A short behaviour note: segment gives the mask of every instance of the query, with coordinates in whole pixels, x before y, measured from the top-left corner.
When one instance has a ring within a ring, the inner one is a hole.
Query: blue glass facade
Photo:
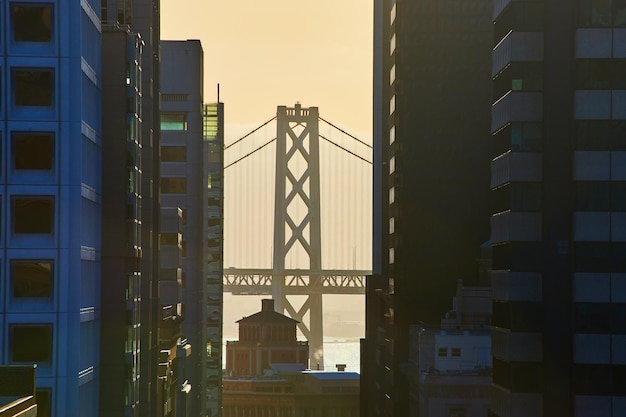
[[[0,13],[0,211],[2,220],[0,234],[0,274],[2,286],[0,302],[0,342],[3,364],[37,363],[37,389],[44,406],[40,408],[40,415],[61,416],[97,416],[99,344],[101,184],[101,126],[100,73],[101,61],[100,2],[92,0],[20,1],[2,1]]]

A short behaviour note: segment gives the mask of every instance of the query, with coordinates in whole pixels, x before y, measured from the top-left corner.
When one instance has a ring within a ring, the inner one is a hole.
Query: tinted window
[[[51,197],[40,197],[22,196],[12,198],[13,226],[13,232],[17,234],[50,234],[53,230],[53,213],[54,199]]]
[[[14,168],[20,170],[49,170],[53,168],[54,142],[53,133],[22,133],[12,133],[13,143],[13,160]]]
[[[54,80],[54,71],[51,69],[14,69],[12,74],[13,76],[12,83],[14,91],[14,99],[15,105],[22,106],[51,106],[53,102]]]
[[[47,42],[51,41],[52,37],[53,10],[52,5],[43,5],[21,4],[11,6],[11,15],[13,26],[13,39],[18,42]]]
[[[53,284],[53,265],[52,261],[15,260],[11,262],[11,275],[13,287],[13,293],[14,297],[51,297]]]

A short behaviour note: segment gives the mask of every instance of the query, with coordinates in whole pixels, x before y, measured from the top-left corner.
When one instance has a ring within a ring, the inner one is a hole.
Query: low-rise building
[[[459,281],[456,294],[453,298],[453,307],[441,321],[440,327],[435,329],[418,326],[411,326],[411,360],[406,370],[411,377],[413,404],[418,404],[413,414],[422,417],[438,416],[453,417],[487,417],[490,403],[490,390],[492,379],[491,334],[490,326],[491,308],[490,302],[491,294],[490,287],[466,287]]]
[[[320,416],[359,417],[360,374],[353,372],[344,372],[345,365],[337,365],[338,372],[308,371],[309,346],[307,341],[298,341],[296,337],[296,326],[299,322],[274,311],[274,300],[266,299],[262,301],[262,310],[254,315],[239,320],[239,341],[227,341],[226,351],[227,357],[226,372],[223,378],[222,417],[315,417]]]
[[[0,367],[0,417],[36,417],[38,408],[36,397],[36,365],[4,365]],[[49,402],[49,397],[46,396],[41,400]]]

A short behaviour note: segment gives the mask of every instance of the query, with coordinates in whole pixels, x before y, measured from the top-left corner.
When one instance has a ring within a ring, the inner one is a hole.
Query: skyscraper
[[[382,0],[374,2],[374,230],[373,276],[368,282],[366,340],[363,347],[364,402],[361,409],[373,416],[410,416],[418,410],[410,398],[404,369],[407,365],[409,341],[409,324],[436,323],[444,313],[459,278],[469,285],[477,284],[479,248],[489,237],[489,214],[488,167],[490,156],[489,129],[491,85],[490,74],[490,53],[492,46],[491,2],[487,0],[464,2],[445,0],[436,2],[420,0],[399,1]]]
[[[100,415],[123,414],[135,416],[155,416],[160,408],[157,396],[159,352],[158,328],[161,317],[158,298],[159,253],[158,248],[160,208],[158,197],[159,89],[158,65],[159,55],[159,0],[140,1],[108,0],[101,3],[103,54],[103,82],[105,86],[103,116],[105,122],[103,146],[103,206],[103,267],[102,296],[101,325],[102,378],[112,382],[102,387],[99,399]]]
[[[626,407],[626,321],[626,237],[624,226],[626,207],[626,141],[624,133],[626,126],[626,4],[620,1],[604,2],[591,0],[571,1],[547,1],[498,2],[494,6],[493,74],[494,94],[491,126],[495,150],[492,168],[491,186],[496,204],[492,222],[494,304],[493,309],[494,400],[491,415],[546,416],[560,415],[583,416],[618,416]]]
[[[38,414],[44,416],[96,416],[99,385],[99,334],[101,233],[100,228],[101,206],[101,67],[100,21],[98,15],[99,2],[55,0],[44,2],[3,2],[0,14],[0,72],[2,91],[0,97],[0,124],[2,167],[0,172],[2,229],[0,239],[2,250],[2,296],[0,300],[2,362],[6,364],[37,363],[37,384]]]
[[[161,198],[163,206],[179,207],[183,212],[182,243],[183,318],[182,334],[192,346],[191,355],[185,362],[184,376],[190,383],[189,415],[214,417],[220,414],[221,361],[222,273],[222,195],[221,191],[223,108],[220,102],[214,105],[203,105],[203,50],[199,40],[163,41],[161,45],[162,58],[161,65],[162,78],[161,109]]]

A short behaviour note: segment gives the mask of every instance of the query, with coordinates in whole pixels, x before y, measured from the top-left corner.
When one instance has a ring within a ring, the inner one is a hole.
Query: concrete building
[[[163,206],[181,208],[183,221],[181,246],[182,250],[182,333],[192,347],[191,354],[185,361],[184,378],[190,383],[189,412],[192,416],[219,416],[220,402],[219,390],[221,374],[218,367],[221,362],[221,340],[222,210],[222,196],[221,192],[223,128],[222,105],[203,106],[203,52],[200,42],[196,40],[182,41],[162,41],[161,46],[161,149],[161,182],[160,193]]]
[[[270,368],[272,364],[298,364],[304,369],[308,369],[309,355],[309,346],[307,341],[298,341],[296,333],[297,321],[275,311],[273,299],[262,299],[262,311],[237,321],[239,328],[239,341],[227,341],[226,350],[226,374],[230,376],[246,376],[263,375],[264,371]]]
[[[490,100],[492,88],[490,68],[490,55],[493,45],[491,0],[479,0],[470,2],[413,0],[408,1],[376,0],[374,6],[374,222],[373,276],[368,282],[366,316],[366,338],[362,345],[363,416],[411,416],[407,376],[404,372],[409,356],[409,325],[437,326],[455,289],[457,279],[461,278],[469,285],[480,284],[477,261],[480,245],[488,239],[490,206],[488,187],[491,146],[489,142]]]
[[[619,416],[626,410],[626,250],[624,233],[626,144],[623,133],[626,126],[626,74],[625,25],[626,5],[622,2],[576,1],[495,2],[493,6],[494,30],[492,68],[494,92],[491,127],[495,151],[492,163],[491,189],[497,206],[493,209],[491,238],[493,245],[493,337],[494,399],[491,416]]]
[[[465,287],[460,280],[457,285],[457,293],[453,298],[452,309],[446,313],[438,328],[426,328],[422,326],[411,326],[411,346],[409,371],[411,375],[411,405],[418,409],[410,409],[412,415],[416,414],[422,417],[436,416],[459,417],[487,417],[491,398],[492,368],[491,345],[491,302],[492,296],[490,287]]]
[[[314,417],[329,416],[354,417],[359,416],[359,374],[352,372],[294,371],[281,370],[268,375],[255,378],[232,378],[228,377],[224,379],[223,405],[222,417]]]
[[[309,347],[306,341],[301,342],[296,340],[296,321],[274,310],[274,299],[263,299],[261,311],[238,321],[239,325],[239,341],[227,341],[226,351],[227,357],[226,371],[223,381],[223,417],[319,417],[326,416],[357,417],[359,413],[359,373],[344,372],[345,365],[336,365],[339,372],[305,371],[309,356]]]
[[[36,396],[43,400],[38,410],[41,415],[72,417],[97,415],[100,366],[99,334],[101,243],[101,49],[99,1],[52,0],[45,2],[3,2],[0,14],[0,72],[2,91],[0,97],[0,126],[2,165],[0,176],[2,230],[0,236],[2,256],[0,311],[0,347],[2,364],[37,364]]]

